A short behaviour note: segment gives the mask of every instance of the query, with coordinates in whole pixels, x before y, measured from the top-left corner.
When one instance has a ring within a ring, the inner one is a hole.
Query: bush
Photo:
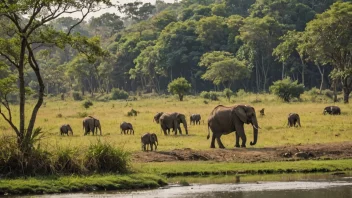
[[[98,142],[89,146],[85,159],[85,167],[90,171],[94,171],[99,173],[108,172],[120,173],[124,173],[128,172],[128,166],[129,154],[121,149],[117,148],[115,148],[111,145],[107,143],[102,143],[99,139]]]
[[[86,112],[78,112],[77,115],[77,117],[82,118],[89,116],[88,115],[88,113]]]
[[[79,92],[74,92],[73,91],[72,96],[75,101],[78,101],[83,100],[83,99]]]
[[[111,92],[111,99],[113,100],[122,99],[126,99],[130,96],[129,95],[126,91],[122,90],[121,90],[118,88],[113,88]]]
[[[46,148],[41,149],[38,143],[31,151],[21,152],[18,148],[16,138],[2,136],[0,139],[0,177],[36,176],[64,174],[81,174],[104,173],[127,173],[129,170],[129,154],[119,148],[115,148],[111,145],[106,143],[98,142],[89,146],[88,149],[84,148],[73,148],[67,147],[63,148],[57,147],[54,152],[48,152]]]
[[[83,105],[83,108],[84,106],[87,110],[90,106],[93,106],[93,103],[89,100],[85,100],[82,105]]]
[[[298,81],[294,81],[294,82],[289,78],[284,78],[286,79],[276,81],[273,85],[269,88],[272,93],[276,95],[280,98],[284,100],[285,102],[289,102],[292,98],[296,98],[299,99],[301,94],[304,92],[304,85],[302,84],[298,84]]]
[[[177,94],[179,96],[179,100],[182,101],[183,101],[183,99],[184,95],[188,93],[191,88],[191,85],[185,78],[181,77],[174,80],[168,84],[168,91],[173,94]]]
[[[206,92],[207,91],[202,91],[200,95],[202,97],[205,99],[213,100],[214,101],[218,100],[219,94],[216,92],[212,91]]]
[[[244,96],[248,95],[247,91],[246,93],[244,89],[240,89],[238,90],[236,95],[239,96],[243,97]]]
[[[227,88],[225,89],[224,89],[223,93],[228,100],[230,101],[230,99],[233,94],[232,90],[228,88]]]

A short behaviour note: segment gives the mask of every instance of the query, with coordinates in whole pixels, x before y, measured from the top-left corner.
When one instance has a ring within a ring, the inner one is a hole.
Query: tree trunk
[[[317,63],[317,67],[321,76],[320,91],[319,92],[321,95],[323,86],[324,80],[324,67],[322,72],[322,70],[321,70],[319,65]]]
[[[333,88],[334,90],[334,102],[337,102],[337,89],[336,91],[337,87],[337,81],[335,78],[334,83],[333,87],[334,86]]]
[[[344,98],[344,102],[345,104],[349,103],[349,96],[351,92],[352,82],[352,76],[348,76],[348,77],[343,78],[342,82],[343,86]]]
[[[183,94],[179,94],[179,100],[182,101],[183,101]]]

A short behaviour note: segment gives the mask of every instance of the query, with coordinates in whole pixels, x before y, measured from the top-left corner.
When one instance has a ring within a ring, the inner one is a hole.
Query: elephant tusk
[[[258,130],[258,128],[261,129],[259,126],[257,127],[254,125],[252,125],[254,128]]]

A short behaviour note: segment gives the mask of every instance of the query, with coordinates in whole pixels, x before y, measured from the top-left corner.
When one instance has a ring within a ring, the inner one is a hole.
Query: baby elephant
[[[324,108],[324,110],[323,114],[325,115],[327,113],[331,115],[340,115],[341,113],[341,109],[337,106],[328,106]]]
[[[149,144],[152,152],[153,150],[153,144],[155,148],[156,151],[157,149],[158,142],[157,135],[154,133],[147,133],[142,136],[141,137],[142,151],[148,151],[148,146]]]
[[[131,123],[124,122],[123,123],[122,122],[120,126],[121,132],[122,135],[122,131],[125,135],[127,131],[127,135],[130,131],[130,135],[131,134],[133,133],[134,136],[134,130],[133,127]]]
[[[61,126],[60,129],[60,134],[62,135],[66,134],[68,137],[68,132],[72,132],[71,133],[73,137],[73,131],[69,124],[65,124]]]
[[[199,124],[200,126],[200,122],[201,118],[200,114],[192,114],[190,117],[190,124],[194,123],[192,124],[195,125]]]
[[[300,119],[300,118],[298,114],[296,113],[290,113],[288,116],[288,126],[290,127],[294,126],[292,127],[296,127],[296,122],[301,128]]]

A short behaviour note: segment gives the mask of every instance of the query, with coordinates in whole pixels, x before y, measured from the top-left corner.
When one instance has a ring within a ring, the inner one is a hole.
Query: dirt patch
[[[225,161],[238,162],[257,162],[280,161],[288,161],[302,159],[345,159],[352,158],[352,142],[341,142],[337,143],[316,144],[304,145],[291,145],[278,147],[262,148],[245,148],[223,149],[193,150],[189,148],[179,149],[168,151],[144,152],[137,152],[132,154],[132,160],[135,162],[160,162],[183,161],[217,161],[221,162]]]

